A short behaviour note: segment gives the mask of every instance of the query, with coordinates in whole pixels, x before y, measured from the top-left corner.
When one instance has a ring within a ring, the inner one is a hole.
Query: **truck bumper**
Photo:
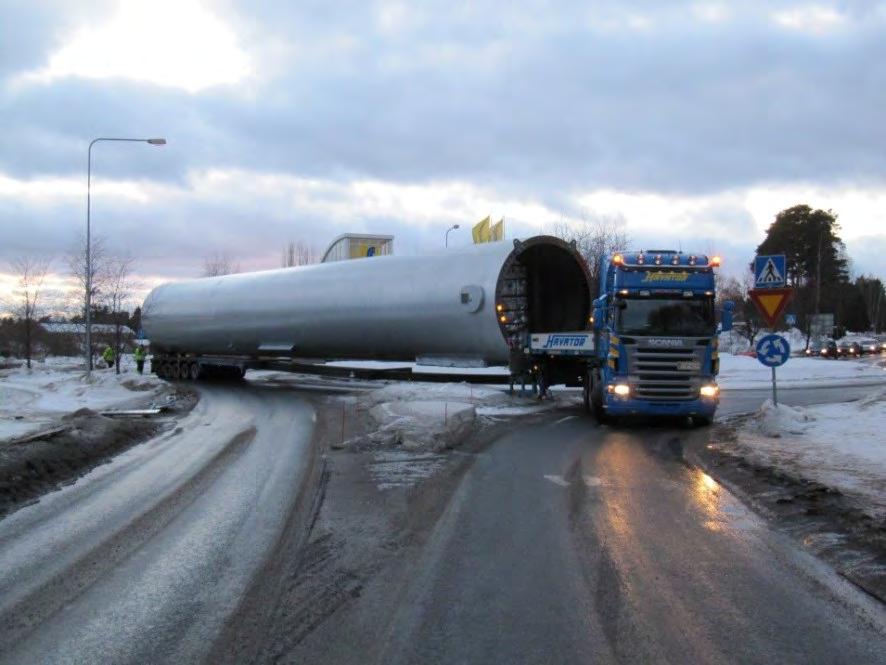
[[[676,401],[670,402],[641,400],[628,398],[624,399],[609,395],[604,396],[604,407],[607,413],[612,416],[631,415],[662,416],[696,416],[713,417],[719,401],[715,399],[698,399],[687,401]]]

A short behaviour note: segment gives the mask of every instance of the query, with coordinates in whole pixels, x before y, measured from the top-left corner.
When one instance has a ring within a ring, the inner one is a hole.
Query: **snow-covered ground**
[[[812,386],[851,383],[867,383],[886,382],[886,368],[875,360],[867,358],[856,360],[833,360],[818,358],[793,357],[776,370],[778,385],[782,387]],[[720,358],[720,371],[718,382],[722,389],[734,389],[766,387],[771,384],[771,370],[763,365],[754,357],[721,353]]]
[[[406,450],[440,450],[456,443],[480,417],[491,418],[529,415],[554,408],[573,398],[555,390],[552,397],[541,402],[532,396],[509,395],[505,386],[486,386],[463,383],[421,383],[393,382],[360,395],[354,401],[354,409],[367,413],[371,420],[372,433],[367,437],[361,436],[342,445],[360,445],[401,446]]]
[[[776,407],[769,401],[765,402],[759,412],[745,421],[739,430],[734,451],[756,463],[777,468],[797,477],[812,479],[860,500],[874,518],[886,518],[886,389],[880,388],[864,399],[856,402],[822,405],[803,408],[780,405]]]
[[[410,369],[417,374],[452,374],[498,376],[508,376],[509,373],[507,367],[500,366],[480,367],[465,367],[428,365],[411,362],[356,360],[329,361],[325,365],[336,367],[342,367],[358,369]]]
[[[93,371],[91,379],[87,379],[81,358],[50,357],[44,362],[32,362],[32,369],[28,370],[24,364],[10,369],[0,370],[0,441],[24,435],[51,425],[62,415],[84,408],[96,410],[115,407],[156,391],[166,383],[150,374],[138,375],[130,358],[124,359],[119,376],[111,369],[98,369]]]
[[[779,386],[788,387],[842,384],[847,383],[875,383],[879,381],[886,383],[886,358],[876,357],[848,360],[832,360],[819,358],[791,357],[785,365],[776,370]],[[718,382],[723,389],[742,389],[766,387],[771,384],[771,370],[752,357],[721,352]],[[417,372],[441,374],[467,375],[508,376],[508,368],[495,366],[482,368],[432,367],[405,362],[359,361],[338,361],[327,364],[336,366],[369,369],[413,368]]]

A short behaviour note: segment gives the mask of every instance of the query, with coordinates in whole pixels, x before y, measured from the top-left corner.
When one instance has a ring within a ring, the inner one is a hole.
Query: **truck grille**
[[[704,348],[658,348],[639,345],[625,346],[629,359],[629,372],[634,380],[634,394],[637,398],[658,401],[683,401],[695,399],[698,395],[698,383],[699,369],[681,369],[679,364],[694,362],[701,364]]]

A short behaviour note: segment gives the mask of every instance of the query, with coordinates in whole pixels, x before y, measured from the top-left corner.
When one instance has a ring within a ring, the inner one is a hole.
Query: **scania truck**
[[[720,258],[669,250],[650,250],[615,254],[602,260],[599,275],[599,296],[593,303],[594,362],[589,363],[584,388],[585,405],[601,423],[619,416],[635,415],[691,417],[697,424],[704,425],[712,421],[719,399],[719,389],[716,379],[719,369],[717,312],[715,306],[715,271],[720,265]],[[732,327],[733,303],[727,302],[722,305],[719,331],[725,332]]]

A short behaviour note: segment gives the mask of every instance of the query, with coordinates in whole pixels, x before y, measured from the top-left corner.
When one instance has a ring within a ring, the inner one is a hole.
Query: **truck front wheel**
[[[603,402],[602,383],[598,377],[594,377],[589,393],[590,401],[590,406],[596,420],[601,425],[609,423],[611,419],[607,413],[603,406]]]

